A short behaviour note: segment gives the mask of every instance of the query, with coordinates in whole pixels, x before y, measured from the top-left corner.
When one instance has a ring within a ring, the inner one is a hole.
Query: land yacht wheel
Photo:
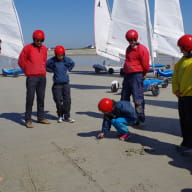
[[[7,77],[7,74],[3,73],[1,74],[5,77]]]
[[[113,74],[114,73],[114,69],[113,68],[109,68],[108,72],[109,74]]]
[[[13,73],[13,77],[18,77],[19,73],[16,71],[14,72]]]
[[[120,71],[120,76],[124,76],[123,68],[121,68]]]
[[[156,84],[152,85],[151,89],[153,96],[158,96],[160,91],[158,86],[159,85]]]
[[[95,73],[99,73],[100,71],[100,69],[96,68],[95,69]]]
[[[167,88],[169,83],[168,77],[167,79],[166,77],[163,81],[162,86],[162,88]]]

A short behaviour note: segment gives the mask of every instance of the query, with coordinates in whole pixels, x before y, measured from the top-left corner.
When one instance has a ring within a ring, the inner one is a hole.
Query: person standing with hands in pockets
[[[172,79],[172,88],[173,94],[175,94],[178,98],[178,108],[180,123],[181,130],[183,139],[181,143],[177,148],[178,151],[182,152],[183,155],[187,155],[192,156],[192,35],[182,35],[184,36],[180,37],[177,44],[183,54],[182,58],[176,63],[174,67],[174,71]]]
[[[55,56],[54,56],[47,61],[46,65],[47,71],[53,73],[53,83],[52,90],[53,98],[56,104],[58,119],[58,123],[60,123],[64,121],[72,123],[76,121],[70,117],[71,101],[71,93],[70,88],[68,71],[71,71],[75,65],[74,61],[70,58],[66,56],[65,55],[65,49],[62,45],[57,45],[54,50]]]
[[[46,84],[46,70],[47,52],[47,48],[41,43],[43,43],[45,39],[45,35],[43,31],[41,30],[35,30],[32,35],[33,39],[33,43],[26,45],[21,52],[18,61],[18,63],[20,67],[23,71],[26,77],[26,103],[25,122],[25,126],[28,128],[33,128],[32,119],[31,120],[33,102],[34,100],[35,94],[36,92],[37,100],[37,122],[39,123],[46,124],[50,124],[50,123],[46,118],[45,120],[44,107],[44,103]]]
[[[129,43],[129,45],[126,50],[125,63],[124,61],[123,71],[124,77],[122,85],[121,100],[125,100],[130,101],[130,97],[132,94],[134,105],[135,103],[135,109],[139,119],[138,124],[140,124],[140,122],[144,122],[145,120],[144,105],[145,107],[144,94],[143,81],[145,76],[149,69],[150,54],[149,53],[148,49],[143,45],[137,42],[138,40],[138,34],[136,30],[131,29],[127,32],[125,36],[127,40]]]

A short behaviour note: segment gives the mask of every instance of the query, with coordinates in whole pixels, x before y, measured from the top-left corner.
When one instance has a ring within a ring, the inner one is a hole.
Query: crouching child
[[[133,125],[139,126],[138,121],[138,117],[135,111],[135,110],[129,101],[115,101],[109,98],[104,98],[99,101],[98,106],[99,111],[100,111],[104,114],[103,119],[102,128],[101,132],[97,135],[97,138],[100,139],[104,137],[110,130],[111,126],[113,125],[120,135],[119,134],[119,139],[125,141],[123,140],[127,140],[130,135],[129,128],[128,130],[128,125],[135,126]]]

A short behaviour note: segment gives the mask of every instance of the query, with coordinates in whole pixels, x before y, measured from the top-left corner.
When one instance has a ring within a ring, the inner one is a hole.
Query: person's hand
[[[176,94],[177,98],[178,97],[182,94],[181,93],[178,89],[175,94]]]
[[[97,139],[102,139],[104,137],[104,133],[102,132],[101,132],[97,135]]]

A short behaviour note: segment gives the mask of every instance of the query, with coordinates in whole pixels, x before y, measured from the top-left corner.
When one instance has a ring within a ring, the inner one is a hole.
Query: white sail
[[[151,56],[151,63],[154,64],[154,58],[159,55],[164,55],[176,57],[180,57],[180,53],[177,46],[177,42],[178,38],[184,34],[183,21],[180,7],[179,0],[155,0],[154,19],[154,29],[152,28],[149,10],[148,0],[113,0],[113,7],[111,17],[110,16],[107,0],[95,0],[95,35],[96,49],[98,54],[105,57],[115,60],[122,58],[124,58],[125,53],[128,43],[125,38],[125,34],[128,30],[133,29],[137,30],[139,34],[139,42],[145,45],[149,49]]]
[[[5,66],[10,66],[11,63],[10,62],[11,59],[17,59],[21,50],[23,47],[23,37],[21,28],[18,16],[13,0],[0,0],[0,35],[1,45],[0,61],[0,65]]]
[[[149,11],[148,1],[146,0],[114,0],[113,8],[112,13],[112,21],[109,34],[109,40],[108,38],[109,43],[118,49],[120,55],[125,55],[125,51],[128,45],[128,43],[125,38],[125,35],[128,30],[133,29],[137,30],[139,34],[139,41],[151,50],[151,38],[152,32],[150,16]]]
[[[182,36],[184,33],[183,21],[180,6],[179,0],[155,0],[154,21],[154,37],[153,48],[154,52],[158,54],[162,54],[175,57],[180,57],[181,55],[179,50],[177,46],[177,42],[178,38]]]
[[[98,55],[102,56],[106,58],[114,60],[119,61],[119,58],[115,55],[113,47],[111,47],[109,46],[107,40],[108,40],[108,36],[109,28],[111,23],[110,10],[109,12],[108,1],[106,0],[95,0],[94,15],[94,23],[95,41],[96,51]]]

